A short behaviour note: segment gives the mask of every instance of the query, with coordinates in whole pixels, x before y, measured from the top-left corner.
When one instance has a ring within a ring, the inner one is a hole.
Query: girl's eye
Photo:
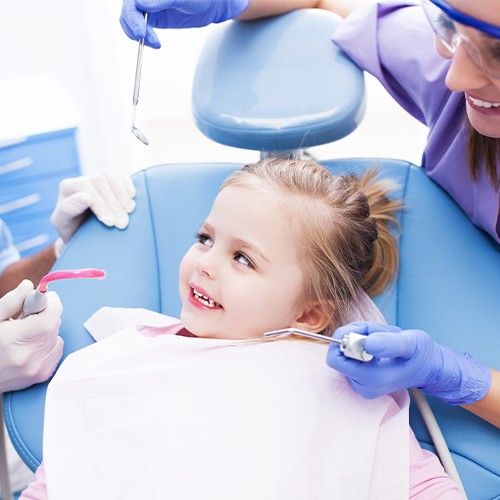
[[[255,267],[249,258],[244,255],[244,254],[240,252],[236,252],[234,256],[234,258],[238,263],[242,264],[251,268],[253,268]]]
[[[211,238],[206,234],[197,232],[196,234],[195,232],[195,237],[200,244],[208,246],[212,246],[213,244],[213,242]]]

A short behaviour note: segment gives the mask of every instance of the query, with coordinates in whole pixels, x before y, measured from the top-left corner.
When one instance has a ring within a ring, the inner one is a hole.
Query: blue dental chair
[[[363,74],[328,40],[339,19],[326,11],[306,10],[252,23],[229,22],[218,27],[210,38],[200,58],[193,89],[193,105],[196,124],[209,137],[222,144],[260,151],[262,156],[300,155],[306,148],[338,140],[354,130],[362,118],[364,107]],[[469,351],[490,366],[500,369],[500,248],[492,239],[470,223],[458,206],[417,167],[404,161],[369,158],[349,158],[320,162],[335,172],[359,172],[376,165],[381,175],[393,178],[400,186],[398,194],[407,206],[401,216],[401,265],[396,283],[375,299],[389,323],[406,328],[419,328],[427,331],[439,342],[460,351]],[[91,217],[79,230],[56,265],[58,269],[97,267],[107,271],[106,280],[65,280],[51,285],[59,294],[64,306],[61,334],[65,340],[65,356],[93,342],[81,324],[101,306],[144,307],[178,317],[180,306],[177,288],[179,261],[193,241],[193,233],[204,219],[223,179],[241,164],[215,163],[211,164],[167,164],[148,168],[134,175],[137,192],[137,207],[125,232],[105,227]],[[470,500],[500,500],[500,430],[460,408],[448,406],[428,397],[443,432]],[[43,414],[46,383],[5,395],[5,420],[14,446],[33,471],[42,459]],[[420,416],[412,404],[411,425],[423,447],[433,450],[432,442]]]

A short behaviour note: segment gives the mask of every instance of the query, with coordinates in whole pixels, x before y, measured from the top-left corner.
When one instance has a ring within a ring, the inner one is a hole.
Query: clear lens
[[[480,52],[483,63],[484,68],[487,68],[496,78],[500,78],[500,40],[491,38],[485,35],[483,44]]]
[[[434,32],[449,52],[454,53],[455,49],[453,41],[454,36],[457,32],[456,31],[454,22],[440,9],[428,0],[422,0],[422,4],[424,12]]]
[[[436,35],[449,53],[453,55],[462,42],[469,56],[480,69],[494,78],[500,78],[500,39],[493,38],[474,28],[464,26],[453,20],[443,11],[429,0],[422,0],[423,9],[428,20]]]

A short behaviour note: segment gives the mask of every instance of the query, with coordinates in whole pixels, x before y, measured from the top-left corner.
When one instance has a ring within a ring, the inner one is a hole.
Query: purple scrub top
[[[423,154],[422,165],[429,176],[449,193],[466,213],[473,223],[488,232],[500,244],[499,208],[500,191],[493,188],[486,173],[481,170],[478,182],[473,182],[469,176],[465,160],[467,136],[465,98],[463,93],[452,92],[445,86],[445,78],[450,62],[439,57],[435,51],[432,31],[419,4],[397,1],[388,1],[371,4],[357,9],[342,22],[332,36],[332,40],[341,48],[363,69],[375,76],[398,103],[415,118],[429,127],[428,141]]]

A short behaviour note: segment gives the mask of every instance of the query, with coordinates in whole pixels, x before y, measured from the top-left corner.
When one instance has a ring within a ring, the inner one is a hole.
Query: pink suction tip
[[[61,279],[74,278],[91,278],[104,279],[106,275],[105,271],[98,269],[90,268],[88,269],[66,270],[55,271],[48,274],[43,277],[40,281],[38,287],[39,292],[44,293],[47,291],[47,285],[49,282]]]

